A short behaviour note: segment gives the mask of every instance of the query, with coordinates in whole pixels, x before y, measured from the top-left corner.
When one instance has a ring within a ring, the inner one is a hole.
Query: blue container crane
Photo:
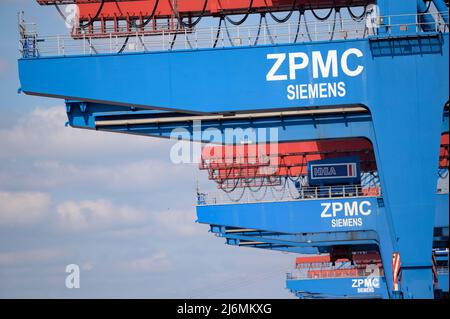
[[[336,140],[362,138],[370,141],[376,164],[376,172],[361,171],[352,172],[356,184],[366,176],[376,173],[376,192],[364,191],[364,186],[342,191],[340,197],[330,188],[349,183],[301,185],[298,198],[264,201],[246,201],[234,203],[210,202],[203,192],[197,210],[198,222],[210,225],[211,232],[223,237],[229,245],[285,251],[298,254],[336,254],[344,248],[343,256],[349,258],[354,254],[375,251],[379,254],[383,273],[377,282],[376,293],[367,293],[367,289],[354,290],[353,282],[365,284],[364,277],[355,277],[299,280],[287,279],[287,287],[301,297],[319,297],[436,298],[448,292],[448,191],[437,190],[438,170],[448,171],[448,144],[446,168],[440,165],[441,135],[447,133],[448,140],[449,62],[448,8],[444,1],[403,0],[378,0],[370,3],[370,9],[348,27],[321,21],[311,25],[307,33],[302,23],[287,24],[274,34],[263,24],[247,30],[242,26],[228,26],[224,29],[224,15],[218,15],[219,26],[173,32],[165,30],[150,34],[136,32],[134,39],[129,33],[123,45],[118,34],[107,36],[89,35],[45,38],[22,28],[23,56],[18,60],[21,91],[26,94],[65,100],[69,127],[165,138],[174,137],[173,130],[180,129],[184,135],[175,137],[202,142],[211,142],[210,130],[215,129],[225,137],[227,129],[267,130],[263,137],[255,133],[253,143]],[[434,276],[434,252],[439,248],[440,276]],[[341,9],[329,4],[315,9],[327,9],[340,14]],[[247,137],[233,139],[230,146],[249,142]],[[304,7],[298,11],[300,19],[314,8]],[[76,47],[65,45],[70,41],[78,41]],[[443,256],[442,249],[447,249],[447,257]]]

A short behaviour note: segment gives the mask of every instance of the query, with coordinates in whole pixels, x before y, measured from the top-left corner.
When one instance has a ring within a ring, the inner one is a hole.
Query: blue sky
[[[173,142],[148,138],[78,130],[63,126],[66,120],[64,103],[60,100],[26,96],[18,93],[17,59],[18,53],[17,12],[24,10],[28,21],[39,21],[39,32],[63,34],[67,32],[62,21],[53,8],[41,7],[31,0],[1,0],[0,5],[0,97],[0,275],[0,298],[43,297],[94,298],[293,298],[284,287],[285,272],[293,268],[296,255],[232,247],[208,233],[208,226],[195,224],[195,180],[206,181],[207,177],[199,172],[196,165],[177,165],[170,163],[169,154]],[[67,289],[65,285],[65,266],[74,263],[81,266],[81,289]]]

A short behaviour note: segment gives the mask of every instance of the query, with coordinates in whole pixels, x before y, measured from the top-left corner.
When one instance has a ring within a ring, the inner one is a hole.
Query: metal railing
[[[376,197],[381,196],[381,191],[379,187],[374,187],[370,188],[359,185],[326,186],[318,187],[304,187],[297,189],[288,183],[281,187],[269,186],[264,186],[257,190],[248,187],[235,189],[232,193],[228,193],[222,190],[213,191],[208,193],[204,192],[197,194],[197,205],[201,206],[243,203],[273,202],[288,201],[311,200],[321,199],[359,197]]]
[[[368,17],[358,22],[351,19],[333,19],[325,21],[303,21],[278,24],[265,23],[256,25],[241,26],[227,25],[225,21],[221,27],[199,27],[192,30],[185,29],[172,32],[164,30],[140,30],[126,38],[113,33],[105,33],[102,38],[87,34],[76,34],[76,40],[72,35],[39,36],[35,30],[21,32],[20,49],[23,57],[34,57],[101,54],[161,51],[172,50],[233,47],[301,43],[315,41],[323,41],[365,38],[369,36],[386,35],[398,35],[404,31],[422,32],[422,30],[431,30],[437,32],[448,32],[448,26],[439,13],[427,13],[416,15],[401,15],[381,17]],[[433,18],[433,22],[424,22],[425,15]],[[33,25],[22,23],[23,28]],[[29,43],[33,44],[31,52]]]
[[[373,273],[363,268],[349,267],[339,269],[335,268],[331,269],[316,269],[297,271],[294,273],[292,272],[286,273],[286,280],[304,280],[327,279],[346,278],[367,277]],[[378,268],[378,276],[384,276],[382,268]]]
[[[380,262],[376,262],[353,264],[349,261],[341,261],[334,264],[330,262],[320,263],[312,263],[308,265],[304,265],[305,267],[298,268],[286,274],[286,279],[302,280],[332,278],[343,278],[366,277],[370,275],[379,277],[380,276],[384,276],[384,272]]]

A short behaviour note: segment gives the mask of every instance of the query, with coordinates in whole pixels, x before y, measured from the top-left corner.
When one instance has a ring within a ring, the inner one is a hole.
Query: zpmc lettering
[[[344,97],[347,93],[346,84],[344,81],[322,82],[315,83],[314,80],[320,79],[337,78],[342,74],[348,77],[357,77],[363,72],[364,66],[360,64],[350,66],[349,61],[350,57],[358,59],[363,57],[363,53],[357,48],[351,48],[344,51],[339,57],[337,50],[329,50],[325,59],[321,51],[313,51],[309,54],[302,52],[283,53],[267,54],[267,60],[274,60],[273,64],[266,75],[266,81],[296,81],[301,78],[298,73],[303,70],[306,71],[304,78],[308,80],[307,83],[289,84],[286,89],[288,100],[303,99],[317,99],[337,97]],[[286,74],[286,65],[287,63],[288,69]]]
[[[327,219],[331,220],[330,226],[333,228],[350,227],[358,227],[363,226],[364,221],[363,217],[371,215],[372,211],[371,204],[369,201],[354,201],[350,202],[329,202],[321,203],[322,209],[321,218]]]

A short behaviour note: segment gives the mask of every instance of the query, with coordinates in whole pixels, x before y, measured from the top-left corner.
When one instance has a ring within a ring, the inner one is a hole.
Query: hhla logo
[[[70,264],[66,266],[66,270],[65,270],[68,274],[65,281],[65,284],[68,289],[72,289],[76,288],[76,289],[80,288],[80,269],[78,265],[74,264]]]

